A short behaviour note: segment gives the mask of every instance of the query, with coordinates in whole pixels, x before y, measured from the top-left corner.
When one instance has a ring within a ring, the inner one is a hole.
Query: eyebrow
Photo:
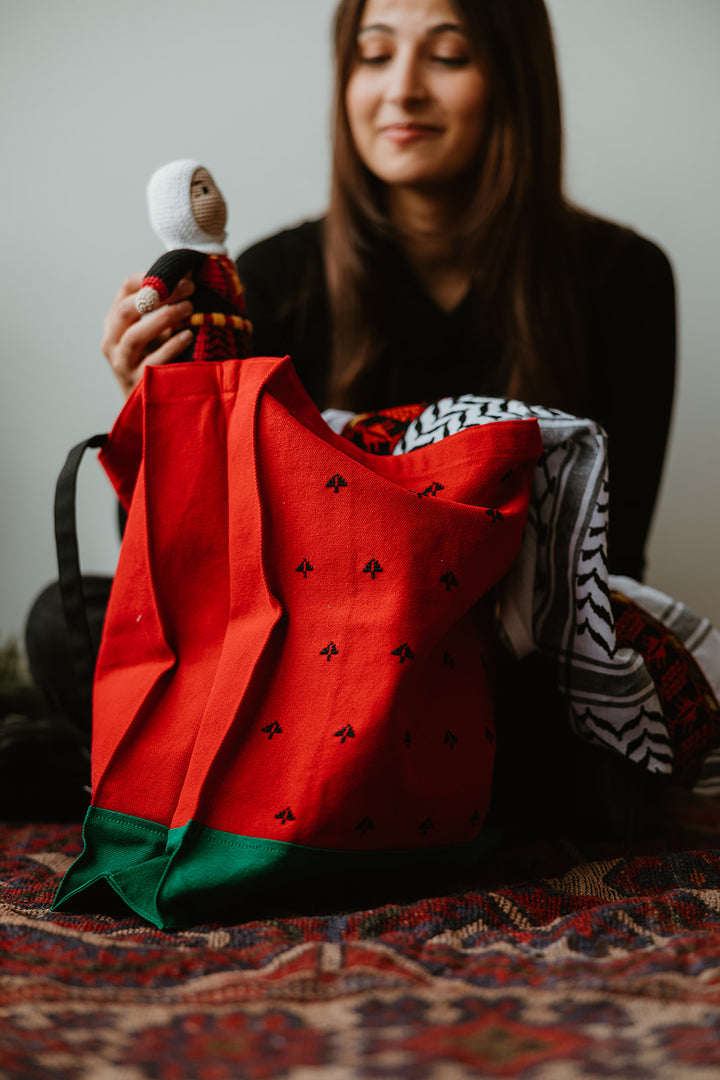
[[[428,32],[429,35],[437,36],[446,33],[453,32],[466,37],[466,33],[459,24],[451,23],[443,23],[430,28]],[[379,32],[394,35],[396,32],[394,28],[388,24],[377,23],[362,27],[358,31],[358,37],[373,32]]]

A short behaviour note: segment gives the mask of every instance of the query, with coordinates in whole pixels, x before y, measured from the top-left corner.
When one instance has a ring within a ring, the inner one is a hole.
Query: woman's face
[[[345,101],[350,130],[359,156],[367,168],[384,183],[421,189],[440,188],[460,178],[474,163],[484,132],[488,85],[464,25],[448,0],[367,0],[360,22],[355,63],[346,88]]]

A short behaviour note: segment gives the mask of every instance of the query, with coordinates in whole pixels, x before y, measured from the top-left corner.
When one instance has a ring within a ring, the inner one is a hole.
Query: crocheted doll
[[[151,176],[147,190],[149,215],[154,231],[168,250],[149,268],[136,299],[137,310],[142,314],[152,311],[167,299],[184,276],[189,273],[196,284],[192,299],[194,311],[186,324],[194,331],[194,342],[179,359],[216,361],[247,356],[252,326],[245,316],[244,292],[234,264],[227,255],[225,247],[227,210],[225,201],[208,170],[195,161],[183,159],[171,162],[161,167]]]

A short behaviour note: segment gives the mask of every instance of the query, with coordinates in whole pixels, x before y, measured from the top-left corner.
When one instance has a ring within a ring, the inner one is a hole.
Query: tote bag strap
[[[61,600],[68,631],[71,659],[76,688],[89,724],[91,716],[95,653],[89,626],[80,565],[76,515],[77,475],[85,450],[102,448],[108,435],[95,435],[76,445],[69,453],[57,481],[54,505],[54,524]]]

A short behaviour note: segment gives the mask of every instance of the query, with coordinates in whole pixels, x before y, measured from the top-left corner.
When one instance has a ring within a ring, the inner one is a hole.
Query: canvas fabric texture
[[[151,368],[125,407],[100,457],[129,515],[96,666],[91,803],[84,829],[84,851],[58,890],[57,906],[78,906],[107,885],[154,925],[174,926],[221,914],[224,899],[235,908],[244,890],[274,888],[312,873],[368,873],[372,867],[472,859],[488,843],[482,827],[489,803],[494,751],[491,588],[506,574],[520,548],[540,439],[537,421],[527,417],[465,431],[456,438],[403,457],[370,455],[330,430],[302,388],[288,360],[257,359]]]
[[[606,434],[595,422],[513,400],[466,395],[434,402],[410,424],[392,452],[397,455],[429,448],[460,432],[512,418],[537,418],[544,446],[534,478],[527,526],[520,554],[500,589],[499,619],[504,642],[518,658],[537,650],[552,662],[559,689],[566,699],[571,727],[581,737],[621,753],[650,772],[691,782],[702,757],[718,743],[717,696],[720,685],[720,636],[713,626],[677,601],[629,579],[609,576],[607,553],[608,492]],[[610,589],[616,588],[649,614],[664,621],[668,632],[675,635],[676,660],[686,674],[697,664],[697,687],[682,703],[655,681],[662,677],[654,658],[638,637],[618,640]],[[690,732],[679,714],[691,697],[695,703]],[[687,757],[694,738],[694,752]]]

